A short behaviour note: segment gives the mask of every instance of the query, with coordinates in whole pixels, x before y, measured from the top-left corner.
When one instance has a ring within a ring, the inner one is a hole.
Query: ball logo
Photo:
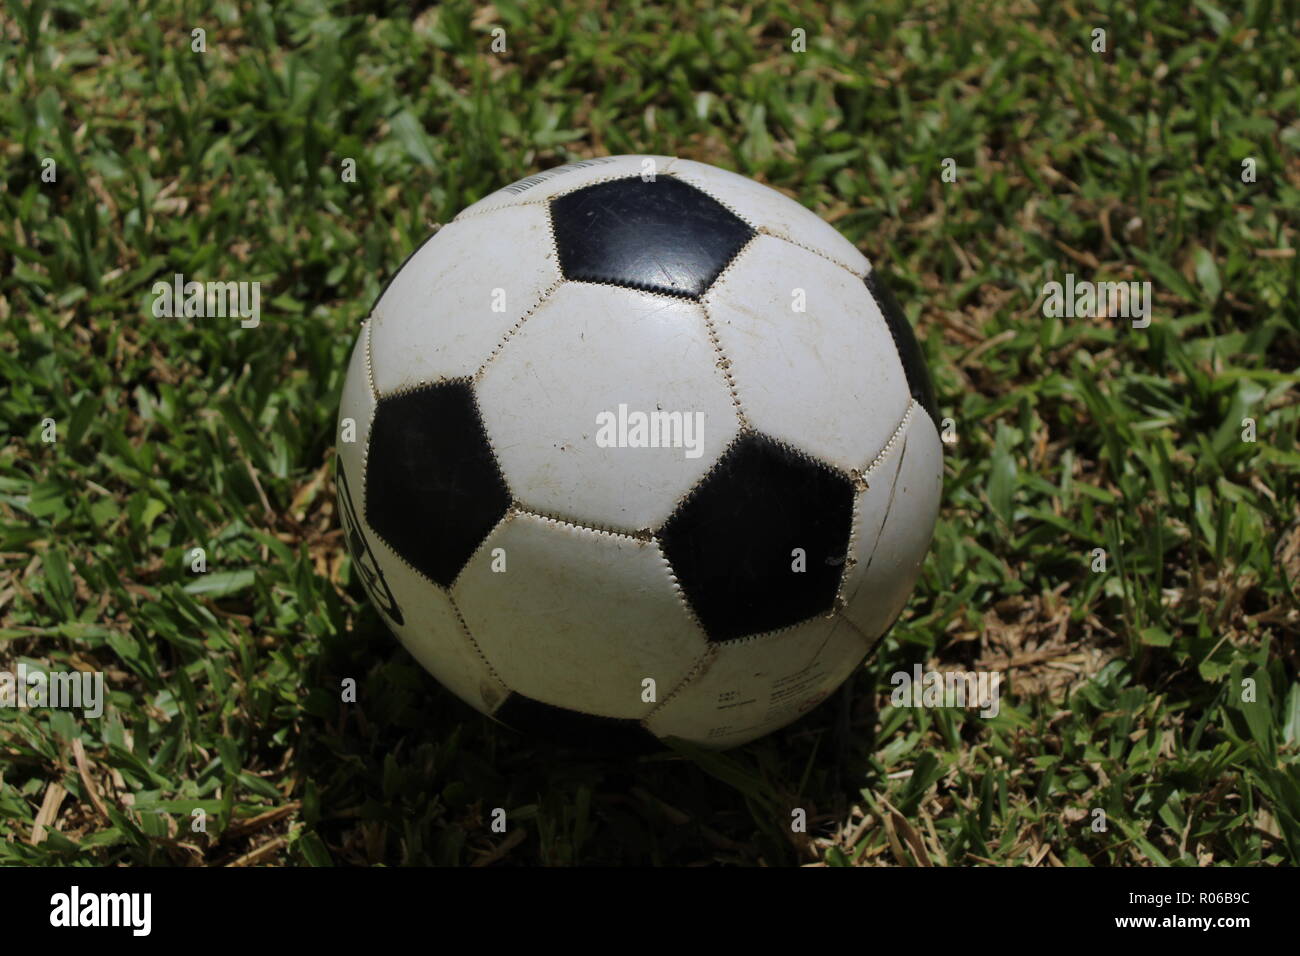
[[[614,162],[613,158],[597,158],[563,165],[517,181],[503,188],[502,192],[517,195],[532,187],[555,177],[571,171]]]
[[[796,713],[801,715],[811,710],[824,700],[828,695],[829,691],[820,691],[805,699],[797,706]]]
[[[337,477],[338,497],[346,545],[353,562],[360,574],[366,591],[375,605],[398,627],[404,623],[403,615],[361,529],[361,524],[356,514],[346,473],[340,460]]]

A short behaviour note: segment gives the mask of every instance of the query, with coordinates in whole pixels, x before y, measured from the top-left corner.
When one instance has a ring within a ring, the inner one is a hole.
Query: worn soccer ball
[[[942,453],[926,366],[909,324],[866,258],[820,217],[764,185],[705,164],[660,156],[618,156],[564,165],[517,182],[472,205],[425,242],[393,277],[361,329],[342,391],[336,482],[348,549],[371,600],[415,658],[462,700],[511,726],[616,740],[647,733],[719,748],[745,743],[790,722],[829,696],[854,670],[903,609],[932,537],[941,490]]]

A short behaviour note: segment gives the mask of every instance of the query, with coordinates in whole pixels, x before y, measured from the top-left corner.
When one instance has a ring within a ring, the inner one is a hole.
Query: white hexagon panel
[[[381,295],[371,318],[371,356],[373,381],[380,395],[474,374],[513,328],[559,280],[559,269],[552,243],[546,210],[538,205],[502,210],[445,226],[418,249]]]
[[[476,387],[486,429],[515,499],[525,508],[591,526],[629,532],[647,531],[661,524],[731,443],[740,424],[699,304],[679,298],[598,284],[565,283],[533,313],[485,368]]]
[[[906,374],[888,326],[865,283],[849,271],[813,253],[771,236],[758,236],[745,249],[702,299],[723,353],[726,357],[743,413],[751,426],[848,472],[879,452],[902,418],[910,402]]]
[[[673,583],[666,559],[655,542],[576,526],[537,515],[514,512],[496,528],[453,585],[452,592],[486,660],[509,687],[530,699],[565,708],[580,700],[586,713],[611,718],[644,718],[653,709],[656,689],[676,686],[707,647],[704,633],[692,620]]]

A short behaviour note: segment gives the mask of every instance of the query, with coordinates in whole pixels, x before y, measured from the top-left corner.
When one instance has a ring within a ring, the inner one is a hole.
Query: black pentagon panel
[[[464,564],[508,508],[510,497],[494,458],[468,381],[460,380],[381,398],[373,422],[366,468],[365,515],[370,527],[410,565],[443,587],[450,586]]]
[[[658,533],[676,577],[711,641],[723,641],[789,626],[832,609],[849,543],[854,491],[849,479],[762,435],[750,433],[738,439]],[[804,570],[796,570],[795,549],[804,549]]]
[[[905,372],[911,395],[924,409],[938,428],[939,424],[934,393],[923,354],[912,329],[897,300],[877,271],[873,269],[866,278],[866,285],[881,311],[888,325]]]
[[[551,206],[552,222],[563,275],[572,280],[609,283],[695,299],[700,298],[729,262],[755,234],[749,226],[707,194],[675,178],[661,175],[648,182],[636,177],[591,185],[553,200]]]
[[[494,713],[494,717],[512,729],[532,735],[553,745],[596,753],[620,753],[633,754],[648,753],[663,748],[658,740],[636,720],[591,715],[544,703],[513,691],[507,699]]]

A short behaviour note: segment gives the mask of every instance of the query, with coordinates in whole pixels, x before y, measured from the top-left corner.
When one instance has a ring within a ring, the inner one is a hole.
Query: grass
[[[911,864],[1160,865],[1300,863],[1300,454],[1298,432],[1300,143],[1296,2],[1047,4],[758,2],[704,12],[685,0],[639,11],[573,2],[429,7],[376,0],[134,5],[32,0],[0,17],[0,369],[0,666],[104,671],[112,705],[100,721],[66,711],[0,709],[0,864]],[[593,759],[510,734],[443,692],[384,631],[341,547],[331,479],[335,412],[350,341],[385,279],[435,226],[500,185],[565,160],[624,152],[669,153],[722,165],[771,184],[816,210],[891,272],[928,355],[943,415],[952,419],[941,524],[908,613],[841,696],[783,732],[721,756],[683,747],[645,758]],[[915,665],[1001,670],[1006,690],[999,715],[889,707],[889,674]],[[263,283],[262,324],[152,318],[151,285],[172,275]],[[1152,281],[1153,322],[1044,317],[1042,284],[1072,271],[1082,279]],[[206,549],[208,574],[189,573],[193,547]],[[342,679],[357,680],[358,704],[339,703]],[[807,31],[807,53],[789,52],[794,28]],[[792,809],[807,811],[808,833],[791,832]],[[496,807],[507,810],[507,834],[489,828]],[[1107,52],[1091,51],[1093,28],[1107,30]],[[206,29],[206,53],[191,51],[193,28]],[[344,159],[356,160],[356,183],[340,181]],[[488,51],[499,24],[508,50]]]

